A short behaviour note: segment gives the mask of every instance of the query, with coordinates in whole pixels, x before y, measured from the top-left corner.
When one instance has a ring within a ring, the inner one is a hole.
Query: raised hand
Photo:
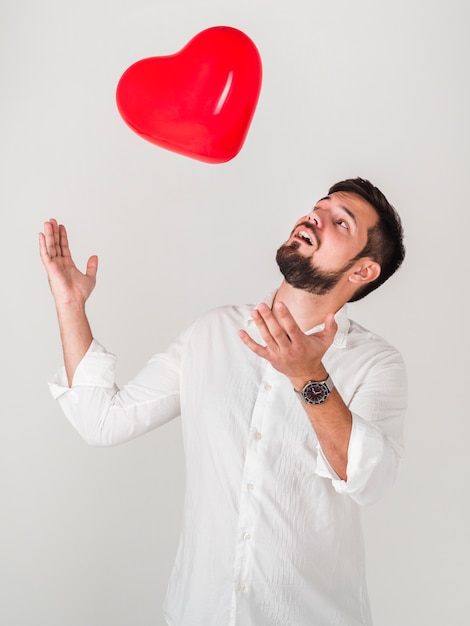
[[[83,305],[95,287],[98,262],[97,256],[91,256],[88,261],[85,274],[79,271],[72,259],[69,247],[67,234],[65,226],[59,225],[54,218],[44,223],[44,233],[39,234],[40,257],[47,273],[51,289],[57,306],[73,304]]]
[[[337,325],[332,314],[328,315],[325,320],[325,326],[322,331],[308,335],[303,333],[285,304],[277,302],[272,311],[266,304],[261,304],[258,309],[252,312],[253,319],[266,345],[261,345],[256,342],[244,331],[240,329],[239,334],[244,343],[256,354],[268,360],[274,368],[287,376],[295,389],[300,390],[308,380],[325,380],[328,374],[322,363],[322,359],[326,351],[332,343],[337,329]],[[352,415],[335,388],[326,402],[319,405],[303,405],[306,413],[315,431],[323,451],[330,465],[342,480],[347,480],[348,449],[352,426]]]
[[[66,229],[63,225],[59,226],[55,218],[44,223],[44,232],[39,234],[40,255],[43,264],[46,269],[50,285],[55,301],[58,317],[68,382],[71,387],[76,368],[87,351],[92,341],[92,333],[85,312],[85,303],[95,286],[98,261],[97,256],[91,256],[88,261],[85,275],[79,271],[72,259],[69,248]]]
[[[238,332],[241,338],[247,346],[257,355],[268,360],[274,368],[287,376],[295,386],[304,384],[311,379],[320,380],[327,375],[321,361],[326,351],[333,341],[337,328],[333,314],[326,317],[324,329],[320,332],[307,335],[300,329],[289,310],[283,303],[279,302],[275,304],[273,311],[264,303],[252,312],[253,319],[266,345],[262,346],[256,342],[244,331]]]

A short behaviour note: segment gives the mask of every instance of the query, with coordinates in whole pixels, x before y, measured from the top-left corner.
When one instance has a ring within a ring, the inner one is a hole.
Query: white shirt
[[[169,626],[370,626],[371,618],[366,587],[364,554],[360,518],[361,505],[377,501],[394,481],[402,448],[403,415],[406,403],[406,373],[399,353],[382,339],[348,319],[346,306],[337,313],[338,332],[323,361],[339,392],[354,416],[348,455],[347,482],[340,480],[327,463],[307,416],[288,379],[247,348],[236,333],[242,326],[261,343],[250,313],[252,306],[229,306],[211,311],[189,328],[166,352],[155,355],[134,380],[119,390],[114,382],[115,357],[94,340],[76,371],[72,388],[68,388],[63,368],[49,384],[70,422],[90,445],[116,445],[143,434],[181,415],[186,461],[186,494],[180,543],[163,610]]]

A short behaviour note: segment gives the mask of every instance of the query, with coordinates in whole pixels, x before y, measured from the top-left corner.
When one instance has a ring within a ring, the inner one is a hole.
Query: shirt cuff
[[[353,413],[353,422],[348,451],[347,481],[340,479],[328,462],[319,444],[318,451],[316,474],[323,477],[331,479],[334,488],[337,493],[351,495],[361,493],[366,488],[370,478],[386,454],[386,438],[379,428]],[[390,453],[394,456],[397,452],[400,457],[400,451],[391,445]],[[388,483],[391,477],[384,477],[384,482]]]
[[[113,388],[115,377],[115,372],[116,356],[107,352],[105,348],[97,341],[93,339],[88,350],[78,365],[73,378],[72,387],[81,386],[91,386],[109,388]],[[56,399],[70,390],[67,379],[65,367],[63,365],[49,381],[49,388],[52,396]]]

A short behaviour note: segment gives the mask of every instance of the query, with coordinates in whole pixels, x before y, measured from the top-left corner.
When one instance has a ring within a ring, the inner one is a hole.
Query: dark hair
[[[368,238],[365,246],[354,260],[364,257],[370,257],[380,264],[381,270],[380,275],[373,281],[358,289],[349,301],[353,302],[362,298],[385,282],[389,277],[393,275],[403,262],[405,255],[404,236],[401,220],[397,212],[380,190],[367,180],[360,178],[343,180],[330,187],[328,194],[338,192],[353,193],[361,197],[373,207],[379,218],[377,224],[368,230]]]

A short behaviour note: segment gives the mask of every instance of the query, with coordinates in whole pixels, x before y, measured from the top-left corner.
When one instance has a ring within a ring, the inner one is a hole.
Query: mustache
[[[308,221],[303,221],[296,225],[294,229],[292,230],[291,235],[292,236],[297,228],[302,227],[309,231],[312,235],[315,240],[318,248],[320,244],[320,242],[317,235],[315,227]]]

